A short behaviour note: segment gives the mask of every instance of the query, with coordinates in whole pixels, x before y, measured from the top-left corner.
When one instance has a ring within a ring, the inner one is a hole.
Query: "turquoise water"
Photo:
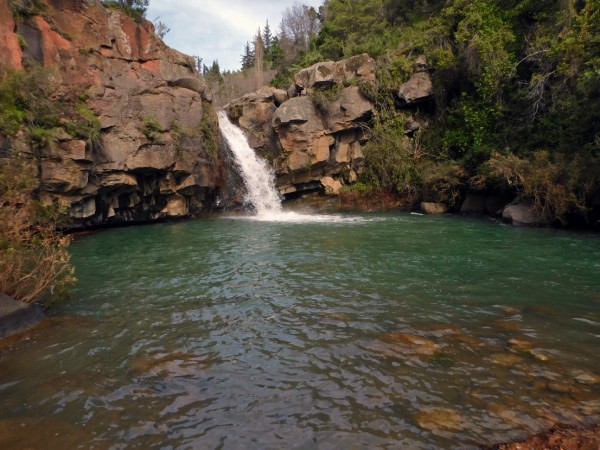
[[[588,423],[600,421],[600,240],[595,236],[508,227],[492,222],[460,218],[390,214],[343,217],[323,223],[270,223],[231,217],[110,230],[79,237],[71,247],[79,281],[71,299],[56,306],[50,319],[32,331],[0,343],[0,448],[67,448],[258,448],[344,449],[365,448],[474,448],[478,445],[515,439],[548,427],[557,422]]]

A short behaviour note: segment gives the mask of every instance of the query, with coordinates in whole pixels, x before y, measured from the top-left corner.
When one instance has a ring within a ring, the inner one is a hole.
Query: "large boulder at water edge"
[[[543,225],[547,223],[545,219],[541,213],[535,209],[533,201],[529,199],[518,198],[505,207],[502,213],[502,219],[510,223],[515,226],[530,226]]]
[[[0,292],[0,338],[8,336],[25,330],[33,326],[46,317],[39,305],[22,303]]]
[[[435,202],[421,202],[420,207],[421,211],[426,214],[433,215],[439,215],[444,214],[449,211],[449,207],[445,203]]]
[[[74,1],[39,0],[24,14],[19,13],[20,2],[0,2],[0,60],[15,69],[21,69],[24,61],[34,62],[51,71],[52,101],[61,105],[60,127],[49,132],[48,144],[41,149],[40,168],[40,195],[43,203],[58,205],[68,210],[72,226],[79,227],[133,221],[155,220],[172,216],[186,216],[209,207],[219,185],[216,117],[192,58],[167,47],[156,35],[152,23],[144,20],[137,22],[118,10],[105,8],[99,0]],[[4,153],[18,153],[17,141],[13,138]]]

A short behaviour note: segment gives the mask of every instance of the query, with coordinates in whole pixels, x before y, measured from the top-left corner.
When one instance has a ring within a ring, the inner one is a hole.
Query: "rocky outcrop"
[[[51,69],[56,88],[52,100],[62,103],[64,128],[56,131],[50,143],[42,151],[40,163],[41,197],[46,204],[56,204],[67,208],[74,227],[185,216],[198,212],[209,206],[219,184],[218,162],[216,152],[218,135],[216,121],[210,100],[204,93],[204,83],[195,70],[193,58],[166,47],[156,35],[150,22],[137,23],[119,10],[107,10],[99,1],[46,0],[34,3],[41,9],[21,14],[27,2],[12,0],[10,9],[4,1],[0,6],[0,56],[16,69],[34,62]],[[86,138],[67,125],[80,117],[82,111],[89,111],[87,119],[96,129]]]
[[[356,81],[375,81],[375,61],[366,54],[363,54],[343,60],[335,62],[329,61],[317,63],[310,67],[303,69],[296,74],[294,78],[295,90],[299,93],[308,93],[308,90],[318,88],[330,88],[336,85],[345,85],[347,86]]]
[[[408,105],[417,103],[421,103],[431,99],[434,93],[433,88],[433,83],[430,75],[428,71],[428,66],[425,57],[421,55],[417,58],[415,66],[415,72],[407,82],[402,84],[398,92],[399,99]]]
[[[246,131],[252,147],[272,161],[277,177],[277,186],[282,194],[294,194],[316,190],[336,194],[343,183],[355,181],[358,173],[363,170],[364,162],[362,146],[366,139],[364,130],[373,113],[373,104],[360,92],[359,83],[373,81],[375,77],[375,61],[366,55],[360,55],[343,61],[319,63],[300,71],[294,78],[294,83],[287,92],[269,88],[265,88],[229,103],[225,108],[230,118]]]

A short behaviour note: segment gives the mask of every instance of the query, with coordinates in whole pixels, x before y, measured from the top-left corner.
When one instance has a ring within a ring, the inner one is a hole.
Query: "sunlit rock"
[[[448,206],[444,203],[428,202],[421,202],[420,207],[422,212],[426,214],[433,215],[438,215],[445,214],[449,210]]]
[[[590,371],[579,369],[574,369],[570,371],[570,374],[578,383],[591,385],[594,384],[600,384],[600,375]]]
[[[342,186],[341,182],[330,177],[323,177],[320,181],[324,189],[326,195],[338,195]]]
[[[375,78],[375,61],[366,54],[362,54],[343,60],[335,62],[329,61],[317,63],[310,67],[303,69],[296,74],[294,78],[297,92],[298,91],[315,87],[329,87],[335,84],[341,85],[349,83],[355,80],[368,81],[373,81]]]
[[[524,339],[515,338],[511,338],[508,342],[510,347],[515,350],[522,351],[527,351],[531,349],[533,344],[529,341]]]
[[[401,86],[398,92],[398,97],[407,104],[419,103],[431,99],[433,95],[433,85],[430,74],[426,72],[415,72],[408,81]]]

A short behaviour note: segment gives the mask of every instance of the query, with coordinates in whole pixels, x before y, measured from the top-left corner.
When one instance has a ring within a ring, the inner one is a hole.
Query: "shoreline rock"
[[[12,335],[26,330],[34,326],[46,317],[41,306],[34,304],[29,304],[17,301],[5,294],[0,293],[0,339],[5,338]]]
[[[552,450],[556,449],[571,450],[594,450],[600,448],[600,424],[593,425],[589,427],[583,427],[572,425],[558,424],[551,428],[536,434],[525,439],[508,443],[495,444],[490,446],[481,446],[485,450]]]

